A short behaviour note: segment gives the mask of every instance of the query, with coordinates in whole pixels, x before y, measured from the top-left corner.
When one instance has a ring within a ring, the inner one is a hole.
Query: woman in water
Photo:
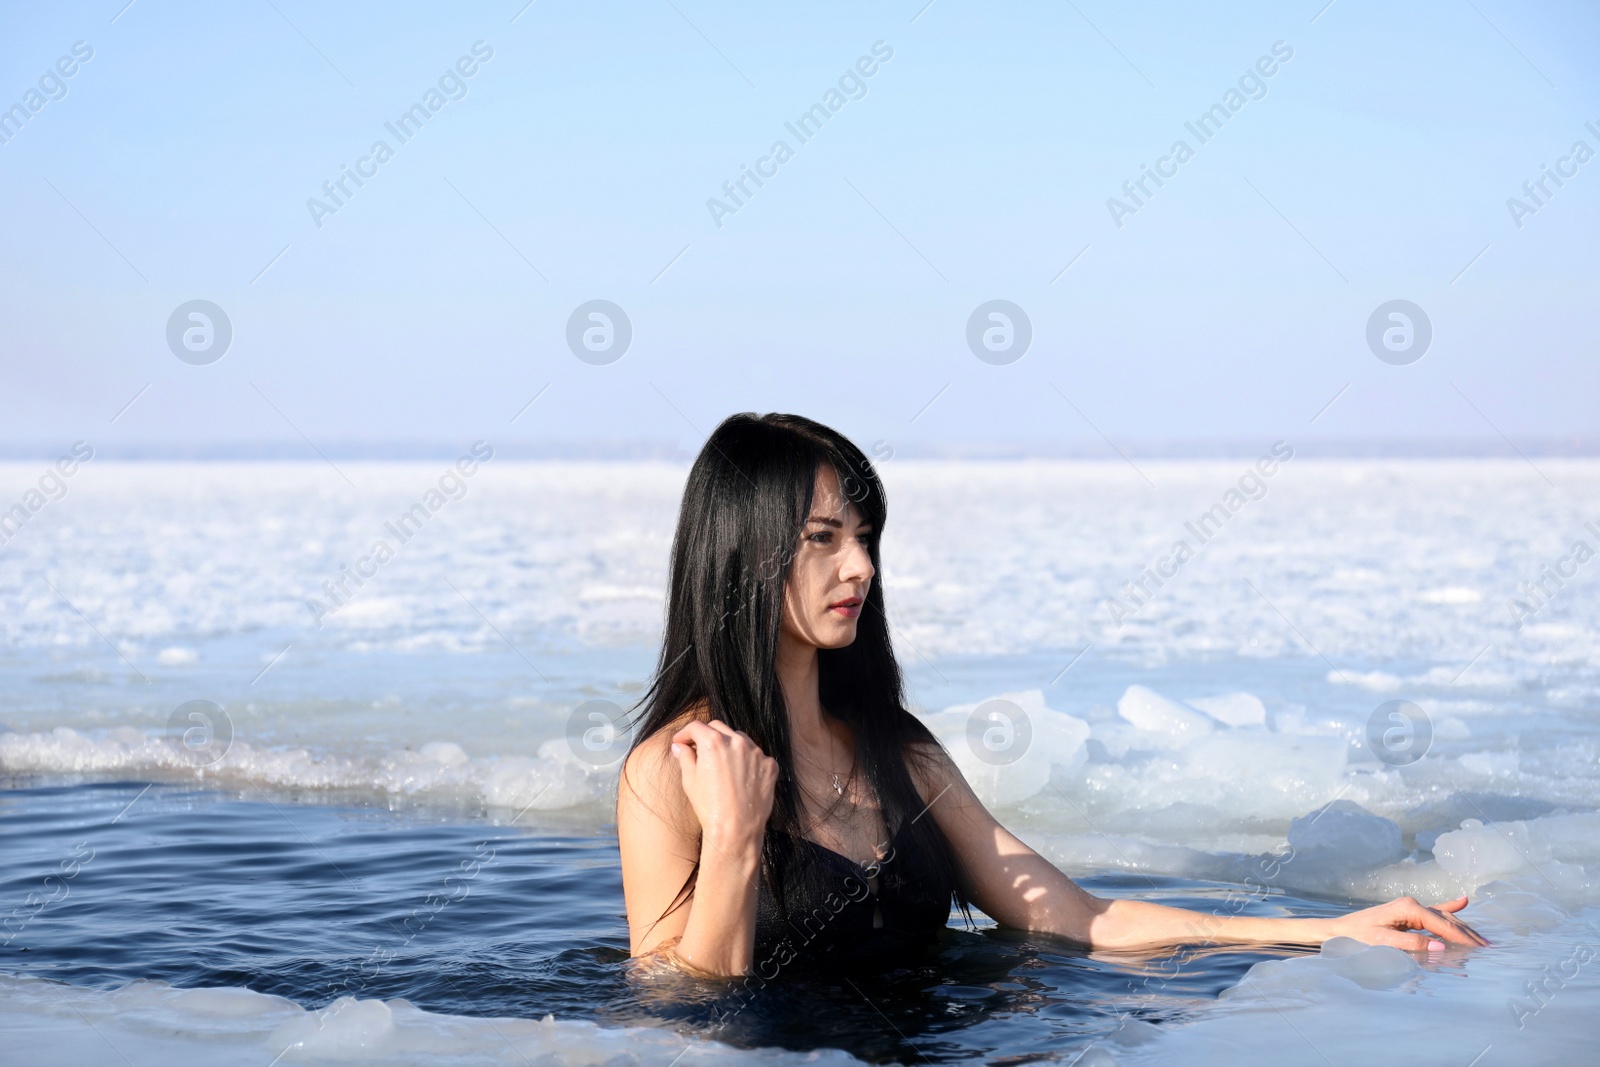
[[[1464,897],[1429,908],[1408,897],[1334,918],[1289,919],[1215,915],[1088,893],[995,821],[927,728],[906,709],[877,572],[887,502],[875,472],[862,452],[837,432],[800,416],[740,414],[725,420],[708,439],[688,475],[673,546],[663,647],[618,789],[618,829],[632,956],[659,956],[701,976],[773,976],[788,964],[849,971],[886,968],[909,960],[947,924],[952,906],[975,906],[1004,926],[1058,936],[1092,948],[1123,949],[1197,942],[1318,944],[1337,935],[1415,951],[1487,942],[1452,914],[1467,905]],[[951,514],[948,522],[992,521],[991,517]]]

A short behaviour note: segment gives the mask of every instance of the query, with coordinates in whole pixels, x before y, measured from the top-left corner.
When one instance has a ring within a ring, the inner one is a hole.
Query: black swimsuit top
[[[909,845],[906,823],[893,836],[885,857],[866,867],[809,839],[792,836],[786,867],[784,902],[782,908],[764,878],[759,893],[752,973],[768,981],[790,966],[827,970],[882,970],[904,963],[932,942],[949,920],[954,886]]]

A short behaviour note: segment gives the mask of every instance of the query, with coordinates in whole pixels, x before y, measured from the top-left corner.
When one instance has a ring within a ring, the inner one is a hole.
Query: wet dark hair
[[[784,912],[794,838],[802,836],[799,789],[792,772],[789,722],[775,667],[785,587],[813,500],[816,476],[825,463],[833,468],[841,490],[871,527],[868,555],[880,574],[879,541],[887,510],[883,487],[867,457],[841,433],[798,415],[740,413],[725,419],[705,442],[688,475],[673,543],[663,639],[654,680],[637,707],[633,749],[704,702],[711,716],[746,734],[781,767],[762,849],[761,876]],[[827,713],[850,725],[856,739],[856,762],[879,801],[891,841],[899,834],[943,884],[955,885],[954,901],[965,912],[968,906],[949,848],[933,819],[917,818],[925,808],[909,771],[908,759],[930,760],[940,747],[929,729],[905,708],[902,678],[892,649],[881,581],[870,584],[850,646],[818,650],[820,703]],[[665,913],[669,914],[692,898],[698,863]]]

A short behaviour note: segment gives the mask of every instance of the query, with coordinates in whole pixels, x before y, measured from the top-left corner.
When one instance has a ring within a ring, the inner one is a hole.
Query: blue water
[[[434,806],[395,811],[302,794],[217,791],[133,782],[26,782],[12,779],[0,795],[0,899],[22,901],[68,858],[77,858],[76,873],[42,892],[55,898],[30,917],[0,954],[0,969],[106,990],[139,979],[160,979],[181,987],[241,986],[319,1008],[340,996],[404,1000],[435,1013],[496,1017],[590,1017],[605,1025],[653,1025],[746,1047],[839,1048],[872,1062],[1026,1061],[1116,1033],[1128,1016],[1153,1023],[1181,1020],[1233,984],[1258,960],[1305,952],[1293,947],[1095,959],[1066,944],[994,929],[952,930],[919,966],[842,982],[782,977],[734,1014],[725,988],[637,976],[628,965],[616,838],[562,829],[556,822],[524,827]],[[1221,911],[1225,886],[1168,878],[1135,876],[1084,879],[1091,891]],[[1248,904],[1249,914],[1326,915],[1339,906],[1277,894]]]

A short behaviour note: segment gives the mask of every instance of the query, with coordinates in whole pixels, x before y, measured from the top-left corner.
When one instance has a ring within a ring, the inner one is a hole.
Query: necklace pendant
[[[844,792],[843,786],[838,775],[836,773],[832,775],[832,786],[838,796],[842,797]]]

